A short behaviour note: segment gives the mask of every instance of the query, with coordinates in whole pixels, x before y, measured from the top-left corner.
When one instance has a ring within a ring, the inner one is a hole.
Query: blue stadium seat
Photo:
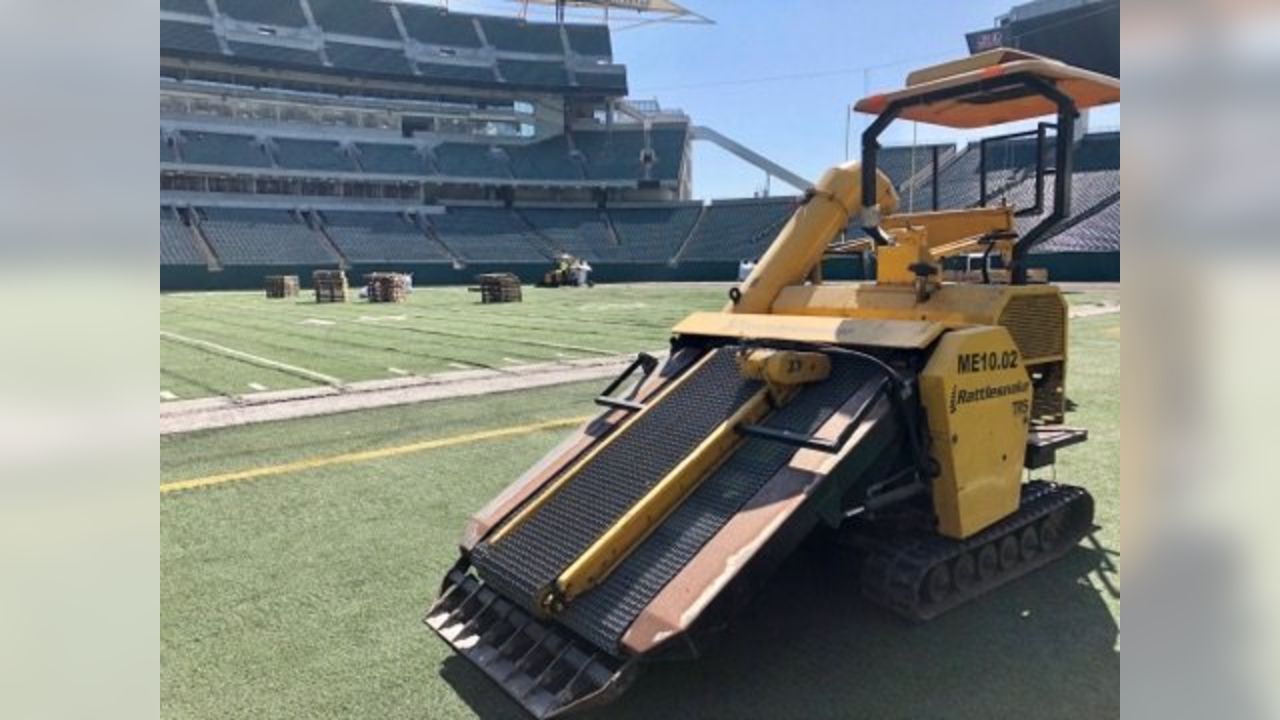
[[[482,17],[480,21],[485,37],[496,49],[520,52],[563,55],[564,49],[558,25],[550,23],[528,23],[520,20],[496,17]]]
[[[620,245],[630,260],[637,262],[665,262],[671,259],[687,237],[702,211],[701,205],[680,205],[648,208],[610,208],[609,214]]]
[[[677,128],[653,128],[651,132],[651,143],[656,156],[656,161],[653,171],[653,178],[667,180],[678,180],[680,169],[686,149],[686,142],[688,135],[688,126],[682,126]]]
[[[609,230],[602,212],[597,209],[559,208],[526,208],[519,211],[557,251],[564,252],[593,263],[604,262],[623,262],[632,260],[626,250],[617,244]]]
[[[360,166],[365,172],[374,173],[411,175],[420,176],[429,174],[423,156],[417,153],[414,147],[407,145],[358,142],[355,146],[358,152]]]
[[[400,40],[401,36],[390,11],[387,3],[364,0],[308,0],[313,16],[318,25],[326,32],[393,40]]]
[[[605,180],[636,179],[641,177],[642,171],[640,156],[644,146],[643,130],[638,129],[616,129],[612,131],[581,131],[574,134],[575,147],[583,153],[587,161],[588,178]]]
[[[497,82],[491,67],[444,63],[436,63],[420,61],[415,61],[416,66],[425,80],[436,80],[455,83],[466,82],[484,84],[493,84]]]
[[[499,59],[497,63],[499,72],[508,84],[516,85],[549,88],[566,88],[569,84],[567,71],[563,63],[519,60]]]
[[[511,169],[514,177],[522,179],[582,180],[584,176],[582,169],[576,160],[570,157],[567,139],[563,136],[557,136],[552,138],[524,146],[505,146],[506,151],[511,160]]]
[[[160,140],[160,158],[161,162],[175,162],[177,158],[176,157],[173,148],[169,142],[168,143],[162,134]]]
[[[1059,232],[1031,250],[1033,254],[1055,253],[1107,253],[1120,251],[1120,237],[1121,221],[1120,202],[1117,198],[1087,217]]]
[[[197,246],[191,230],[178,219],[170,208],[160,207],[160,261],[162,265],[206,266],[206,259]]]
[[[434,149],[437,167],[442,175],[458,177],[485,178],[511,178],[511,172],[500,156],[494,154],[487,145],[467,143],[444,143]]]
[[[583,25],[565,24],[564,26],[572,51],[582,55],[601,57],[612,57],[611,39],[608,27],[603,25]]]
[[[271,165],[270,160],[257,144],[253,137],[246,135],[192,131],[188,130],[181,133],[182,141],[181,153],[185,163],[254,167],[267,167]]]
[[[286,138],[273,138],[276,147],[278,160],[281,167],[296,170],[324,170],[353,172],[357,170],[336,141]]]
[[[409,35],[420,42],[431,44],[468,48],[478,48],[482,45],[470,15],[452,14],[446,10],[410,4],[398,4],[398,9]]]
[[[335,68],[377,75],[405,77],[413,77],[413,70],[403,51],[381,47],[338,42],[330,40],[325,45],[326,55]]]
[[[581,88],[597,90],[614,94],[625,94],[628,88],[626,74],[621,72],[595,72],[576,70],[574,74],[577,85]]]
[[[207,4],[205,0],[161,0],[160,5],[161,10],[204,16],[210,16],[210,12]]]
[[[482,262],[542,263],[547,261],[547,257],[537,249],[539,240],[536,234],[509,209],[500,208],[449,207],[447,213],[426,216],[438,235],[451,250],[468,262]]]
[[[340,260],[326,248],[318,234],[294,218],[287,211],[241,208],[209,208],[204,210],[205,219],[201,221],[201,230],[223,265],[318,265],[333,266]]]
[[[222,55],[221,49],[210,25],[164,20],[160,20],[160,45],[163,50],[205,55]]]
[[[701,221],[694,229],[681,260],[704,261],[721,261],[759,258],[773,241],[777,233],[792,215],[796,205],[796,198],[773,198],[761,200],[714,202],[708,206]]]
[[[217,0],[220,11],[234,19],[281,26],[302,27],[308,25],[298,0]]]
[[[287,66],[313,70],[323,67],[318,54],[312,51],[263,43],[250,43],[235,41],[228,41],[228,46],[234,55],[240,58]]]
[[[325,231],[346,258],[353,263],[368,264],[449,262],[450,258],[440,252],[436,246],[428,240],[422,230],[404,219],[398,213],[384,212],[321,211],[325,224]]]

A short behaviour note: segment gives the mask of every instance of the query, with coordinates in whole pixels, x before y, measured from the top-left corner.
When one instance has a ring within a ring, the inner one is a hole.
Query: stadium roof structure
[[[704,24],[710,24],[714,21],[671,0],[511,0],[523,6],[525,13],[530,5],[555,7],[558,19],[563,19],[563,12],[565,8],[584,9],[598,9],[602,11],[606,22],[613,20],[610,15],[611,10],[634,12],[638,14],[650,14],[656,16],[629,23],[618,29],[658,22]]]

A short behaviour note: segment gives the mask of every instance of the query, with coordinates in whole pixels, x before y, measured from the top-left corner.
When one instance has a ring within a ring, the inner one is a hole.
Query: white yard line
[[[179,397],[175,393],[165,390],[160,390],[160,400],[165,401],[175,400]]]
[[[303,378],[329,385],[338,386],[343,383],[340,379],[329,375],[255,355],[204,340],[189,337],[168,331],[160,330],[160,336],[180,343],[199,348],[259,366],[277,370]]]
[[[472,369],[474,366],[464,364],[455,362],[449,362],[446,364],[450,367],[457,369],[464,369],[462,370]]]
[[[248,387],[253,390],[261,392],[269,389],[268,387],[262,384],[255,382],[248,383]]]
[[[387,371],[393,374],[402,376],[406,376],[412,374],[408,371],[397,367],[388,367]]]

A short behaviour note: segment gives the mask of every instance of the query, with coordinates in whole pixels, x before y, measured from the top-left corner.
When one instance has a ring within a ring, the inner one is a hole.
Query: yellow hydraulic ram
[[[739,368],[744,377],[763,381],[766,385],[752,396],[731,416],[717,427],[686,457],[625,513],[558,577],[552,586],[544,589],[538,601],[542,610],[550,614],[561,611],[565,604],[602,582],[617,565],[665,519],[669,513],[742,442],[737,430],[740,425],[757,423],[774,408],[790,400],[800,385],[825,379],[830,374],[830,362],[826,354],[755,349],[741,353],[738,358]]]

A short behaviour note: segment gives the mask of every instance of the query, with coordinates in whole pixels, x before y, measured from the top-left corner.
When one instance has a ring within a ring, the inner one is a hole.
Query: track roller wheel
[[[941,602],[950,594],[952,586],[951,574],[946,564],[939,564],[930,570],[925,581],[925,588],[929,599],[935,602]]]
[[[994,578],[1000,572],[1000,557],[995,543],[987,543],[980,548],[977,552],[977,573],[980,580],[986,582]]]
[[[977,571],[976,562],[972,553],[964,553],[955,560],[952,572],[954,586],[957,592],[964,593],[973,587],[977,582]]]
[[[1024,529],[1018,536],[1019,553],[1023,562],[1029,562],[1035,558],[1039,553],[1040,549],[1040,539],[1035,527],[1031,526]]]
[[[1039,535],[1041,549],[1046,552],[1050,552],[1056,549],[1063,536],[1063,530],[1067,522],[1068,510],[1064,507],[1053,512],[1040,523]]]
[[[1000,541],[998,553],[999,553],[999,563],[1001,570],[1006,571],[1014,569],[1019,564],[1020,551],[1019,542],[1016,537],[1011,535],[1005,537]]]

